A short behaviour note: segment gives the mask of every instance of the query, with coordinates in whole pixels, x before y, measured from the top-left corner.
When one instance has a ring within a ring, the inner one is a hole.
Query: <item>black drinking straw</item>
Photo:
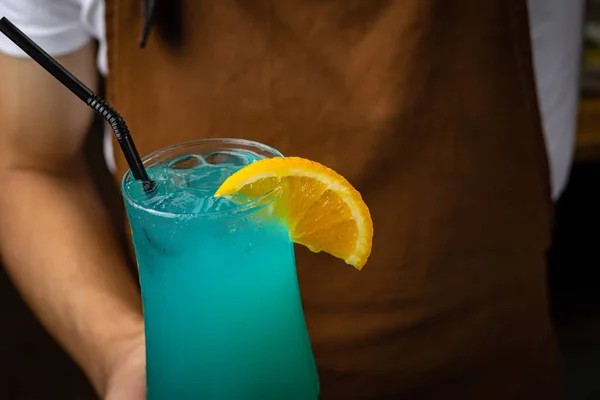
[[[41,66],[58,80],[67,88],[89,106],[104,117],[112,128],[123,152],[134,178],[142,181],[145,192],[150,193],[155,189],[156,183],[149,178],[131,137],[127,126],[121,115],[83,83],[74,76],[5,17],[1,17],[0,22],[0,31],[5,35]]]

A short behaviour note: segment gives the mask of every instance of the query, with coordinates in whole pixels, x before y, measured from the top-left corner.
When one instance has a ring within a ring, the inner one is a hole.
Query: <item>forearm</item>
[[[29,169],[15,169],[4,171],[0,177],[0,250],[9,273],[25,299],[49,330],[83,368],[98,390],[102,391],[114,358],[119,351],[120,344],[132,337],[138,337],[143,327],[140,301],[136,284],[126,268],[123,256],[119,250],[105,210],[93,190],[83,162],[77,161],[60,173],[51,173]]]

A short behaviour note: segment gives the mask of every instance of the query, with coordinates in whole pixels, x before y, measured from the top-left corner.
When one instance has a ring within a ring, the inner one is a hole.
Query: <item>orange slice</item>
[[[295,157],[261,159],[241,169],[229,177],[216,192],[215,196],[242,194],[254,199],[261,197],[281,184],[281,197],[276,206],[277,213],[284,218],[293,242],[303,245],[315,252],[323,251],[341,259],[359,270],[364,266],[371,252],[373,232],[373,226],[369,210],[358,191],[343,177],[329,168],[310,160]]]

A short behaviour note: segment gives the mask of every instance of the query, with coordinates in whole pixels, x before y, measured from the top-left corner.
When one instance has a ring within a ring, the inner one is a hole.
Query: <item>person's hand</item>
[[[146,400],[145,343],[143,334],[128,341],[122,347],[114,364],[108,380],[105,400]]]

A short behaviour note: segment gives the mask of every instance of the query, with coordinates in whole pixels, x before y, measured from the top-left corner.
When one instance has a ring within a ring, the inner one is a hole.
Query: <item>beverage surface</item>
[[[221,151],[204,154],[188,154],[147,169],[149,177],[157,183],[157,190],[153,195],[145,194],[139,181],[131,180],[126,185],[127,192],[136,203],[145,208],[161,212],[170,213],[179,215],[215,213],[233,211],[246,201],[242,195],[226,196],[218,198],[212,197],[225,179],[240,169],[259,159],[254,154],[243,152]]]

